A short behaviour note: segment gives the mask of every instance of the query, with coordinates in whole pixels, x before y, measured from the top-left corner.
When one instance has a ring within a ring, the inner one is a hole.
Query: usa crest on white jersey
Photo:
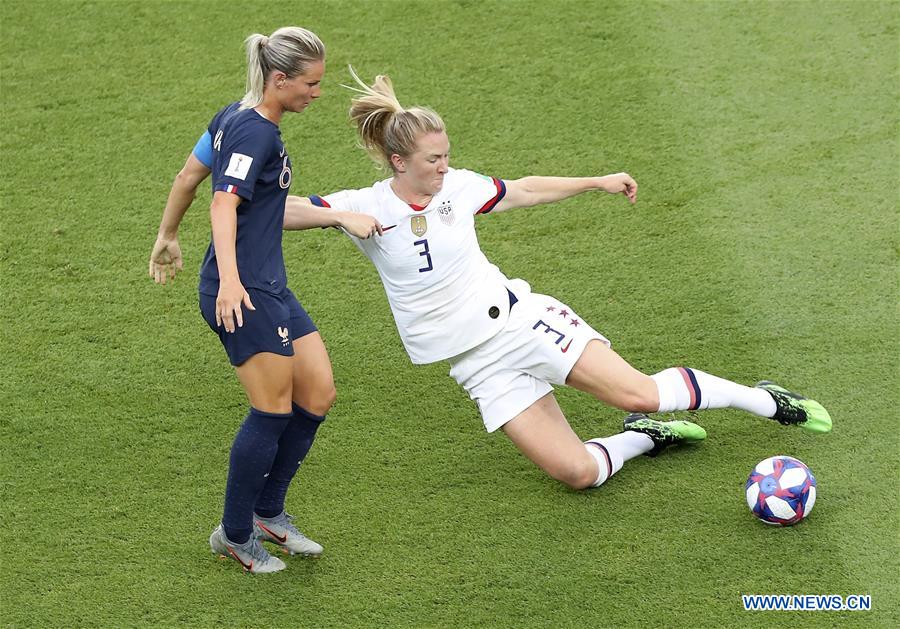
[[[448,226],[453,226],[455,219],[452,206],[449,200],[444,200],[437,208],[437,212],[441,222]]]

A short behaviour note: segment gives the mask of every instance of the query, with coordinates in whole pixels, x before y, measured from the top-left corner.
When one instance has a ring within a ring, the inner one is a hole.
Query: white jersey
[[[372,261],[381,277],[402,341],[413,363],[426,364],[459,355],[497,334],[508,320],[510,305],[509,280],[480,250],[475,230],[474,215],[491,211],[504,196],[506,188],[502,180],[451,168],[445,176],[442,188],[425,208],[408,205],[393,192],[388,179],[361,190],[348,190],[310,199],[317,205],[372,215],[387,229],[383,235],[362,240],[351,236],[355,244]]]

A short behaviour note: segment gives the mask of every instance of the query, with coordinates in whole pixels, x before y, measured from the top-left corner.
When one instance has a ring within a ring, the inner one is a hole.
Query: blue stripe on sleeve
[[[206,167],[212,169],[213,153],[211,137],[209,132],[206,130],[198,140],[192,152],[195,157]]]
[[[490,177],[495,187],[497,194],[476,212],[476,214],[486,214],[492,211],[499,202],[505,197],[506,191],[506,186],[504,181],[494,177]]]

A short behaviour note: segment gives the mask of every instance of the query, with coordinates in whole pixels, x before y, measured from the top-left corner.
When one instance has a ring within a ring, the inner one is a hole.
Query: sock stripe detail
[[[610,455],[606,447],[600,443],[593,441],[589,441],[584,444],[593,446],[597,448],[603,453],[607,467],[607,478],[613,474],[613,467]]]
[[[692,370],[688,368],[678,367],[678,370],[684,380],[690,395],[690,402],[687,410],[695,410],[699,408],[702,400],[700,387],[697,382],[696,377]]]

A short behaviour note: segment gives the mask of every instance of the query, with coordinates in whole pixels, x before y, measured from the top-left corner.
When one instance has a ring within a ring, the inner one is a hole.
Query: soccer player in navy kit
[[[707,435],[701,426],[685,421],[657,421],[645,413],[734,407],[815,433],[829,433],[833,422],[822,405],[766,381],[750,388],[695,369],[677,367],[646,376],[612,350],[609,341],[564,303],[548,295],[535,294],[524,280],[507,278],[481,251],[475,232],[476,216],[559,201],[592,190],[625,195],[632,204],[637,200],[637,184],[626,172],[597,177],[528,177],[507,181],[449,167],[450,144],[442,118],[432,110],[420,107],[405,108],[398,102],[389,78],[380,75],[370,87],[353,74],[361,88],[349,111],[363,146],[374,160],[390,169],[391,177],[367,188],[288,200],[285,229],[304,229],[326,224],[335,210],[371,213],[383,226],[381,237],[353,241],[379,271],[401,338],[414,364],[448,361],[451,374],[477,404],[488,432],[502,429],[522,453],[552,477],[577,490],[601,485],[637,454],[656,455],[669,445],[701,441]],[[627,412],[622,433],[583,442],[572,430],[555,399],[551,384],[572,386]]]
[[[248,63],[248,92],[240,102],[226,106],[215,115],[173,185],[150,260],[150,275],[162,283],[183,266],[176,232],[200,182],[212,173],[213,198],[210,210],[212,238],[200,272],[199,297],[202,315],[219,337],[249,399],[250,409],[232,445],[222,521],[209,538],[212,552],[233,558],[252,574],[283,570],[284,562],[270,555],[259,541],[273,542],[291,554],[319,555],[323,547],[299,533],[284,510],[286,492],[336,396],[330,362],[318,331],[287,285],[281,244],[285,204],[292,177],[291,163],[278,127],[284,112],[301,112],[320,95],[320,84],[325,68],[325,47],[316,35],[304,28],[285,27],[267,37],[256,33],[246,40]],[[358,215],[334,223],[363,238],[378,231],[372,218]]]

